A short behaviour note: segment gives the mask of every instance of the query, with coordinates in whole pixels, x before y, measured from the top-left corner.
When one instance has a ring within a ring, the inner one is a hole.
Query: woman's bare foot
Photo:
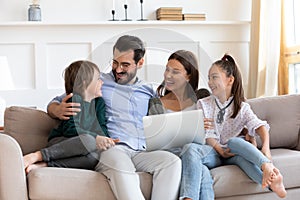
[[[43,162],[39,162],[37,163],[28,165],[26,169],[25,170],[26,174],[28,174],[31,170],[44,167],[47,167],[47,163]]]
[[[30,165],[40,161],[42,161],[42,155],[40,151],[36,151],[38,152],[31,153],[24,156],[23,155],[24,167],[25,169]]]
[[[269,186],[276,177],[276,174],[274,170],[275,168],[273,164],[271,163],[264,163],[262,166],[263,176],[262,183],[262,187],[265,188]]]
[[[274,193],[275,192],[280,198],[284,198],[285,197],[287,193],[283,184],[283,177],[280,172],[277,168],[274,168],[274,173],[276,174],[276,178],[271,182],[270,187]]]

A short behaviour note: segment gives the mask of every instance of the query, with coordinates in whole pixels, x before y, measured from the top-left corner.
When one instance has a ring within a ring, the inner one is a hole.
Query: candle
[[[124,0],[124,5],[128,5],[128,4],[127,0]]]
[[[115,10],[115,0],[112,0],[112,10]]]

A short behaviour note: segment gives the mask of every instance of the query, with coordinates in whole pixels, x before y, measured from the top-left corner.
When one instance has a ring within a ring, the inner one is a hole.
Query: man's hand
[[[73,93],[71,93],[66,96],[66,97],[63,98],[61,103],[60,104],[56,103],[53,103],[48,106],[48,112],[50,116],[54,118],[58,118],[61,120],[67,120],[71,117],[69,116],[73,116],[77,115],[77,113],[81,111],[80,108],[80,103],[67,102],[73,95]]]

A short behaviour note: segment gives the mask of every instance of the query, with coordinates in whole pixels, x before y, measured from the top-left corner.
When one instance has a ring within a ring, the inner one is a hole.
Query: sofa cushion
[[[9,135],[16,139],[20,146],[22,150],[23,154],[26,154],[40,149],[46,146],[48,137],[50,130],[58,125],[59,120],[55,120],[49,116],[46,112],[39,110],[24,107],[12,106],[5,109],[4,129],[4,133]]]
[[[259,184],[257,184],[248,177],[238,166],[234,165],[226,165],[228,166],[223,166],[211,169],[211,173],[214,181],[214,185],[215,197],[218,198],[223,197],[227,197],[239,195],[251,194],[267,192],[269,191],[265,189],[263,190]]]
[[[212,169],[211,171],[214,181],[214,189],[216,197],[226,197],[251,194],[256,194],[270,192],[266,189],[262,189],[261,185],[257,184],[248,177],[238,166],[232,165],[223,166]],[[300,183],[300,178],[299,180],[300,172],[300,152],[292,150],[286,149],[272,149],[271,152],[274,164],[281,172],[284,178],[284,182],[286,189],[294,188],[299,187]]]
[[[108,200],[114,200],[115,198],[113,194],[109,185],[108,180],[105,176],[97,172],[89,170],[73,169],[62,168],[48,167],[33,170],[29,173],[27,179],[28,179],[29,197],[32,200],[37,200],[41,199],[46,200],[57,200],[61,199],[68,200],[99,200],[103,199]],[[152,176],[147,173],[139,173],[141,184],[141,188],[144,195],[146,199],[150,199],[151,195],[152,185]]]
[[[269,123],[270,127],[270,148],[288,148],[293,149],[297,148],[299,138],[300,118],[300,95],[283,95],[281,96],[268,97],[251,99],[247,101],[255,113],[260,119],[265,120]]]
[[[282,174],[284,178],[283,183],[284,181],[284,184],[287,189],[291,188],[295,188],[300,186],[300,151],[295,150],[283,149],[272,149],[271,151],[274,164],[280,171]]]

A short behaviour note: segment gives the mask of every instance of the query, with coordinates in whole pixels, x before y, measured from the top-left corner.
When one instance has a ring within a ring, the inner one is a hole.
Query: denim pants
[[[217,166],[221,165],[221,161],[219,156],[211,146],[207,145],[203,145],[194,143],[191,143],[184,146],[181,156],[182,164],[182,172],[180,192],[180,200],[186,197],[190,198],[194,200],[214,200],[213,180],[210,173],[209,169]]]
[[[235,138],[231,138],[228,142],[228,148],[230,148],[231,152],[235,154],[235,156],[228,159],[224,159],[224,164],[231,165],[236,165],[240,167],[252,180],[259,184],[263,183],[262,182],[263,173],[261,169],[262,165],[265,163],[271,163],[271,162],[263,153],[250,143],[246,141],[242,138],[234,137]]]
[[[41,149],[43,160],[50,167],[76,168],[85,169],[89,169],[93,170],[97,164],[99,160],[99,154],[97,150],[95,137],[87,134],[83,134],[78,136],[69,138],[64,137],[60,137],[54,138],[48,142],[48,147]]]
[[[182,174],[180,194],[180,198],[188,197],[194,200],[214,200],[213,181],[210,172],[207,170],[209,169],[217,167],[223,164],[226,165],[237,165],[254,181],[261,184],[262,180],[262,175],[261,164],[271,161],[265,157],[257,148],[242,138],[235,137],[228,140],[228,147],[235,156],[227,159],[221,158],[219,154],[212,147],[208,145],[204,145],[193,143],[185,145],[183,152],[181,156],[182,162]]]

